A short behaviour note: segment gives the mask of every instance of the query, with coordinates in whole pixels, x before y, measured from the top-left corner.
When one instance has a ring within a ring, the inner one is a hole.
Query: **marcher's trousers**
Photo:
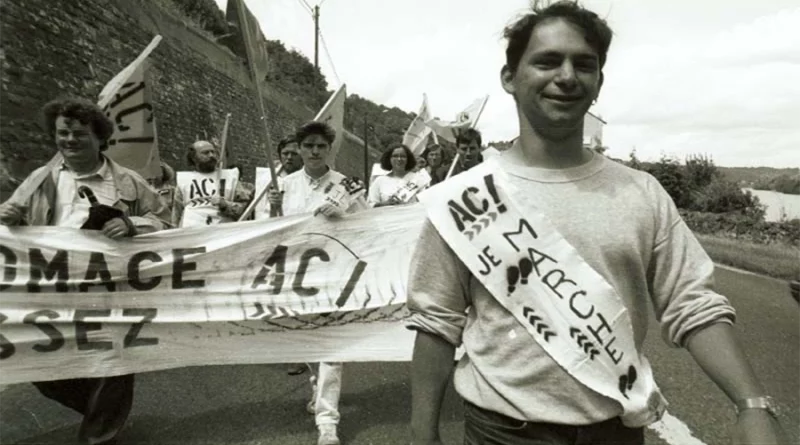
[[[114,439],[123,428],[132,407],[133,400],[134,374],[120,376],[96,378],[85,378],[38,382],[32,382],[44,396],[56,401],[76,411],[84,416],[78,435],[79,442],[83,444],[94,445],[114,443]]]
[[[520,421],[492,411],[487,410],[465,401],[465,432],[464,445],[644,445],[644,428],[629,428],[623,425],[619,417],[595,424],[576,426],[546,423]]]
[[[343,364],[339,362],[337,363],[328,363],[324,362],[319,364],[319,370],[317,382],[317,390],[315,396],[315,420],[317,425],[332,424],[338,424],[340,419],[339,406],[339,402],[342,384],[342,376]]]

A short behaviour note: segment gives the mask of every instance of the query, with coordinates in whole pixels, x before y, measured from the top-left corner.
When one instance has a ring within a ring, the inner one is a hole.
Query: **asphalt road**
[[[182,368],[138,375],[134,406],[130,422],[120,438],[122,444],[228,444],[232,445],[281,444],[316,444],[313,417],[304,411],[309,393],[308,374],[288,377],[285,366],[267,365]],[[717,275],[718,289],[730,298],[738,313],[738,324],[743,345],[757,372],[782,409],[781,421],[792,443],[800,443],[800,384],[800,310],[785,285],[771,280],[719,270]],[[734,412],[726,398],[701,371],[686,351],[665,347],[654,320],[647,343],[647,351],[659,384],[670,403],[668,420],[647,430],[647,443],[654,445],[706,445],[729,443],[728,429],[734,420]],[[409,392],[409,363],[352,363],[346,365],[341,411],[340,436],[344,444],[408,444]],[[63,444],[73,442],[80,419],[78,415],[39,395],[31,384],[7,386],[0,394],[0,444]],[[459,400],[450,388],[443,414],[443,432],[445,443],[461,443],[462,413]]]

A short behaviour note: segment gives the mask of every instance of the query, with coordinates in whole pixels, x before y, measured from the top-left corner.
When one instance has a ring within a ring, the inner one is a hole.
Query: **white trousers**
[[[343,365],[341,362],[331,363],[324,362],[319,364],[319,371],[317,381],[317,389],[315,395],[315,420],[317,426],[328,424],[335,425],[339,423],[340,415],[338,408],[342,384],[342,375]]]

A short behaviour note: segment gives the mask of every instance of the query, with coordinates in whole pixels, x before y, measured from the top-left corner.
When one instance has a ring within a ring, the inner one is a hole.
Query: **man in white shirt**
[[[313,121],[302,125],[297,131],[295,139],[299,144],[299,152],[304,164],[303,168],[285,177],[282,182],[283,191],[270,190],[268,198],[271,209],[281,207],[285,216],[308,212],[334,217],[347,213],[351,213],[367,208],[363,195],[363,186],[356,184],[344,175],[331,169],[327,163],[336,134],[335,130],[326,123]],[[319,431],[318,445],[336,445],[340,443],[337,434],[337,427],[340,417],[338,409],[341,387],[342,363],[320,363],[317,387],[312,401],[309,405],[309,412],[312,405]]]

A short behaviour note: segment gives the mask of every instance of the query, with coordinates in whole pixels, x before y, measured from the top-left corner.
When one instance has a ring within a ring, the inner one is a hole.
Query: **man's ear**
[[[601,92],[604,81],[604,74],[601,69],[599,77],[598,89],[598,93],[596,97],[595,98],[596,101],[599,96],[600,91]]]
[[[513,81],[515,76],[515,72],[510,69],[508,65],[504,65],[501,69],[500,76],[503,89],[509,94],[514,95],[515,91],[515,87]]]

